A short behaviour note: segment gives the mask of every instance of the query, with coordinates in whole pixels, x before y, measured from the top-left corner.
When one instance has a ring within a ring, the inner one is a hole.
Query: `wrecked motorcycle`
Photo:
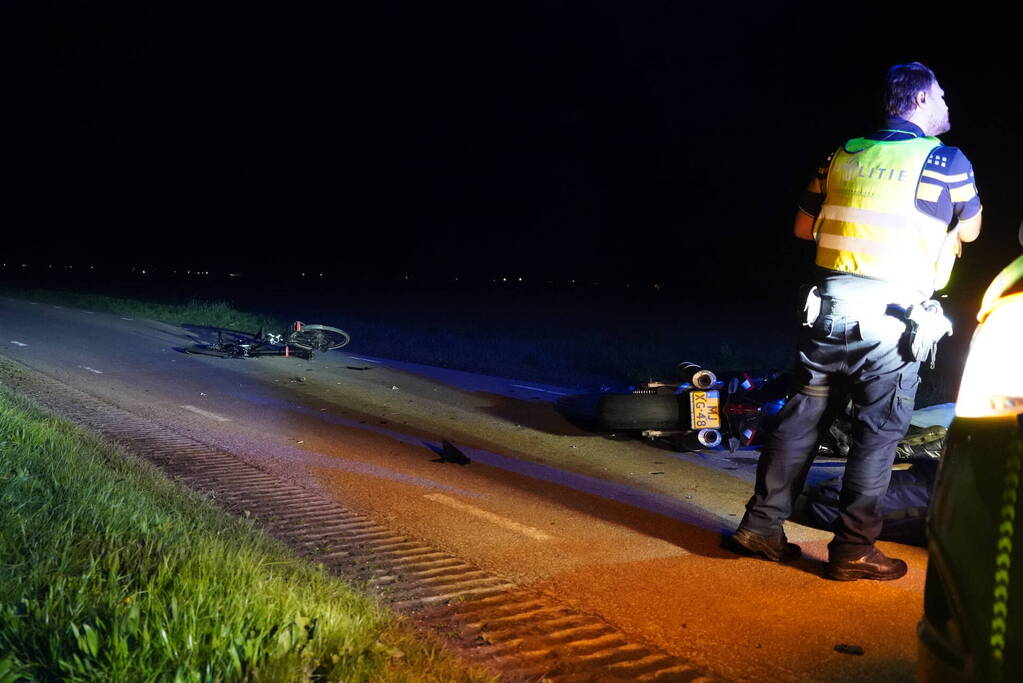
[[[595,419],[598,429],[610,431],[633,431],[648,439],[667,439],[679,450],[695,451],[723,447],[734,453],[739,447],[761,446],[765,430],[769,429],[788,398],[791,389],[789,377],[782,371],[754,377],[744,371],[719,380],[715,374],[692,363],[684,363],[679,366],[679,379],[674,382],[650,381],[622,394],[610,393],[601,395],[596,402]],[[910,426],[907,434],[898,443],[895,460],[901,463],[940,459],[945,442],[946,428],[942,425],[921,423],[925,426]],[[843,459],[847,456],[854,427],[853,407],[850,401],[845,410],[839,412],[821,438],[818,448],[818,456]]]
[[[692,451],[717,448],[724,443],[733,452],[740,446],[751,446],[761,433],[764,419],[776,413],[784,402],[784,391],[779,395],[775,388],[779,374],[758,378],[742,373],[722,380],[712,371],[690,362],[678,365],[677,381],[651,381],[630,389],[628,393],[611,393],[600,396],[596,405],[595,418],[599,427],[606,430],[635,430],[648,439],[668,439],[679,449]]]

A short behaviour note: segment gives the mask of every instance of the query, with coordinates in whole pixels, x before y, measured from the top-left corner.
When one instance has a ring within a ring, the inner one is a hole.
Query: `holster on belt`
[[[822,298],[817,285],[804,285],[800,290],[800,301],[802,304],[802,309],[800,315],[801,324],[806,327],[812,327],[819,316],[821,312]]]
[[[901,340],[902,351],[908,358],[921,362],[930,359],[930,368],[934,369],[938,343],[944,336],[953,334],[952,322],[943,314],[941,304],[933,299],[907,307],[901,316],[906,325],[906,330]]]

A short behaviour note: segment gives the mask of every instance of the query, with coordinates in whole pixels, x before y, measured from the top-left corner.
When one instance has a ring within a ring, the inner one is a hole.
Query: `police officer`
[[[801,556],[799,546],[788,542],[782,529],[835,409],[851,398],[855,409],[854,426],[826,573],[832,580],[896,579],[906,574],[906,562],[887,557],[873,545],[881,529],[880,503],[888,487],[897,443],[908,429],[917,388],[919,363],[940,337],[946,322],[937,303],[928,301],[935,290],[944,286],[962,244],[978,238],[981,208],[970,163],[959,149],[943,145],[935,136],[950,130],[944,93],[931,70],[917,62],[893,66],[886,77],[885,102],[888,118],[883,128],[866,137],[849,140],[827,159],[801,200],[793,231],[798,238],[816,241],[816,270],[798,351],[797,369],[798,392],[784,406],[777,429],[769,436],[759,460],[754,494],[733,540],[748,551],[771,561],[791,561]]]

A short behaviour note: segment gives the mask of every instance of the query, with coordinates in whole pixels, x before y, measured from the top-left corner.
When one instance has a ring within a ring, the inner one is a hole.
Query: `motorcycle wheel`
[[[609,394],[601,397],[597,406],[597,421],[604,429],[626,429],[637,430],[678,428],[680,419],[679,398],[673,394]]]

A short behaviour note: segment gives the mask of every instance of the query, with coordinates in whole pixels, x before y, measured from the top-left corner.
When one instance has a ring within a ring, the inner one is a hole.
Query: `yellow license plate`
[[[690,413],[692,429],[703,429],[707,428],[716,429],[720,428],[719,397],[719,391],[690,391]]]

